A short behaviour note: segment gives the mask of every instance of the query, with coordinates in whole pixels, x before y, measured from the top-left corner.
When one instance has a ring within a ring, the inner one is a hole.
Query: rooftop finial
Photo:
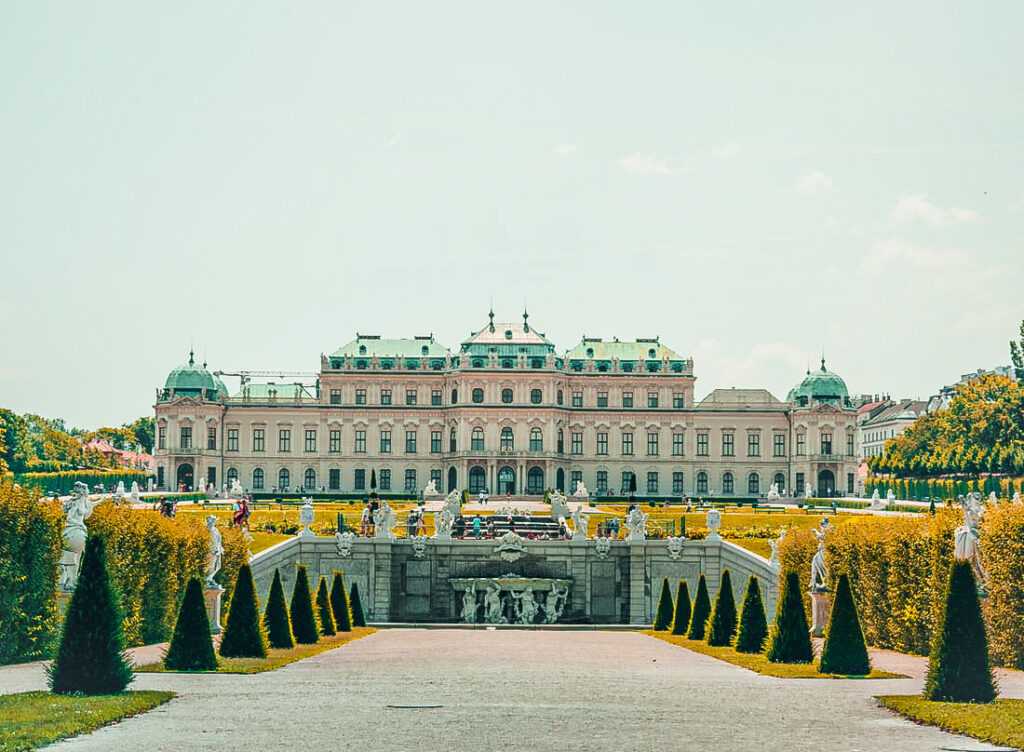
[[[824,372],[826,371],[825,361],[824,354],[821,359],[821,371]]]
[[[524,332],[529,332],[528,319],[529,315],[524,305],[523,319],[524,323]]]
[[[194,366],[194,348],[190,347],[189,356],[189,366]]]
[[[490,332],[495,332],[494,319],[493,305],[492,303],[489,313],[489,328],[488,326]]]

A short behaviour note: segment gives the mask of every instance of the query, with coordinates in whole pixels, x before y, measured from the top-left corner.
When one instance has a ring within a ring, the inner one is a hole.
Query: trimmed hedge
[[[753,575],[749,578],[740,616],[735,648],[737,652],[746,653],[761,653],[768,635],[767,620],[758,579]]]
[[[674,608],[667,578],[664,578],[653,624],[653,631],[665,631],[669,629],[672,621]]]
[[[133,481],[137,481],[142,489],[146,488],[149,475],[146,471],[119,468],[110,470],[90,470],[28,473],[16,474],[15,481],[20,484],[40,489],[45,494],[58,493],[62,495],[70,494],[76,482],[86,483],[91,491],[96,484],[102,483],[108,491],[112,491],[120,480],[124,482],[126,490],[130,490]]]
[[[689,596],[688,585],[685,579],[680,579],[677,588],[677,594],[671,632],[674,635],[683,635],[687,634],[689,626],[692,607]]]
[[[212,642],[209,620],[207,616],[202,583],[198,578],[191,578],[188,583],[169,646],[163,662],[167,669],[185,671],[212,671],[217,669],[217,661]]]
[[[813,659],[813,650],[803,601],[801,600],[799,579],[796,571],[790,571],[785,574],[776,612],[775,621],[771,631],[769,645],[766,653],[768,661],[775,663],[810,663]]]
[[[734,596],[732,589],[730,572],[727,568],[722,574],[720,585],[710,620],[710,625],[707,637],[708,644],[712,646],[729,646],[735,634],[737,626],[737,614]]]
[[[336,633],[334,618],[333,618],[326,580],[324,577],[320,577],[316,598],[316,605],[322,634],[325,636],[330,636]]]
[[[699,578],[696,596],[693,605],[688,635],[689,640],[703,640],[705,636],[706,624],[711,610],[711,606],[704,573]]]
[[[267,639],[262,627],[259,614],[259,606],[254,583],[249,565],[245,564],[241,567],[235,580],[224,632],[219,649],[220,654],[225,657],[265,657],[267,652]]]
[[[319,639],[319,633],[313,608],[312,597],[310,592],[306,567],[299,564],[291,599],[289,612],[291,617],[293,634],[297,643],[302,644],[315,644]]]
[[[294,644],[290,621],[279,570],[275,570],[274,578],[269,592],[267,605],[263,617],[263,623],[267,634],[270,647],[277,648],[293,648]]]
[[[819,672],[824,673],[852,675],[868,675],[871,669],[870,660],[859,622],[847,574],[841,574],[839,578],[832,605],[827,629],[819,663]]]
[[[342,573],[335,571],[333,577],[330,595],[330,601],[335,622],[337,632],[350,632],[352,628],[352,622],[348,597]]]
[[[366,622],[365,615],[362,606],[357,582],[352,583],[349,601],[352,619],[351,620],[352,626],[357,627],[366,627]]]

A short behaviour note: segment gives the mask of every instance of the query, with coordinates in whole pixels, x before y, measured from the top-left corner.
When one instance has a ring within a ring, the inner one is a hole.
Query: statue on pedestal
[[[140,503],[141,501],[139,484],[137,480],[132,482],[130,496],[132,503]]]
[[[812,559],[811,565],[810,592],[812,607],[812,618],[811,635],[817,637],[823,636],[828,622],[830,601],[828,583],[828,573],[825,561],[825,538],[829,524],[827,519],[823,519],[819,527],[813,531],[818,541],[818,548]]]
[[[771,551],[771,555],[769,561],[769,565],[776,569],[780,567],[779,549],[786,533],[786,528],[781,529],[777,538],[769,541]]]
[[[306,538],[315,536],[315,533],[310,529],[315,519],[315,512],[312,497],[305,497],[299,513],[299,519],[300,523],[303,527],[298,536]]]
[[[964,518],[964,523],[954,531],[954,558],[959,561],[966,561],[970,563],[974,574],[980,596],[984,597],[986,593],[985,585],[987,577],[981,563],[979,524],[983,512],[980,493],[974,492],[960,498],[960,502],[963,508]]]
[[[381,500],[380,505],[374,514],[374,538],[379,539],[385,539],[394,540],[394,536],[393,529],[397,521],[397,515],[391,508],[386,500]]]
[[[558,521],[564,518],[569,518],[571,514],[565,495],[557,490],[550,493],[551,513],[551,520]]]
[[[573,495],[574,498],[589,498],[589,492],[585,484],[582,480],[578,480]]]
[[[205,589],[223,589],[214,579],[215,575],[219,572],[222,567],[224,549],[221,532],[216,528],[217,520],[216,515],[207,515],[206,524],[210,538],[210,547],[207,559]]]
[[[238,479],[234,478],[231,482],[230,493],[235,498],[239,497],[243,494],[243,490],[241,485]]]
[[[716,508],[710,508],[707,513],[707,521],[708,533],[707,540],[712,541],[716,541],[720,540],[719,530],[721,526],[721,512]]]
[[[60,584],[61,591],[68,592],[73,590],[77,580],[80,557],[84,550],[87,536],[85,521],[102,499],[90,500],[88,486],[81,482],[75,482],[71,497],[61,503],[67,519],[62,533],[63,545],[61,561]]]
[[[517,618],[517,622],[523,624],[533,624],[536,618],[538,611],[538,607],[534,597],[532,589],[529,588],[519,593],[511,592],[512,596]]]
[[[432,478],[423,489],[423,496],[424,498],[436,496],[440,495],[436,487],[435,481]]]
[[[508,623],[503,613],[503,606],[500,595],[500,589],[498,585],[491,583],[488,587],[484,597],[484,609],[486,622],[492,624],[499,624]]]
[[[628,530],[628,540],[634,542],[641,542],[646,540],[646,523],[649,516],[638,508],[634,506],[627,515],[625,520]]]
[[[439,511],[434,513],[434,518],[435,528],[434,539],[446,541],[451,540],[453,527],[455,519],[448,508],[443,508]]]
[[[462,598],[462,605],[461,616],[464,623],[476,623],[477,619],[477,604],[475,584],[464,590]]]
[[[544,608],[544,622],[550,624],[556,623],[562,614],[568,599],[569,589],[569,585],[560,586],[556,583],[552,583],[551,590],[545,601]]]
[[[588,533],[588,521],[583,511],[582,505],[579,505],[572,514],[573,528],[573,540],[586,540]]]
[[[772,483],[769,489],[767,497],[767,501],[778,501],[781,497],[778,488],[778,483]]]

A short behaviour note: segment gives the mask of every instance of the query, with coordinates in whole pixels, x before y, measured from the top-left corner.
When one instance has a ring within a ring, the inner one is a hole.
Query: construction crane
[[[288,378],[318,378],[319,374],[315,372],[287,371],[269,370],[241,370],[236,372],[218,371],[212,373],[216,376],[231,376],[240,378],[240,384],[243,388],[252,378],[277,378],[281,379]]]

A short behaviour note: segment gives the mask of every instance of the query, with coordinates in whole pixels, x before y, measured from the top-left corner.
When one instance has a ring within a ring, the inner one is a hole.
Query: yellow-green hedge
[[[833,587],[840,573],[849,574],[866,639],[872,646],[925,655],[929,650],[933,630],[939,618],[944,585],[953,552],[953,531],[962,521],[960,510],[943,508],[935,515],[903,518],[867,516],[845,520],[829,533],[826,544],[826,560]],[[992,659],[998,664],[1024,669],[1024,507],[1005,503],[987,508],[981,524],[983,563],[988,573],[989,596],[984,603]],[[779,550],[783,573],[794,568],[805,583],[817,542],[810,530],[789,530]]]
[[[85,482],[91,491],[96,484],[102,483],[108,491],[113,490],[119,481],[124,481],[126,489],[130,489],[132,482],[137,481],[142,489],[145,489],[149,475],[145,471],[128,468],[115,468],[108,470],[85,470],[25,473],[16,475],[15,479],[19,484],[39,487],[44,493],[51,494],[55,492],[65,495],[71,493],[76,482]]]

